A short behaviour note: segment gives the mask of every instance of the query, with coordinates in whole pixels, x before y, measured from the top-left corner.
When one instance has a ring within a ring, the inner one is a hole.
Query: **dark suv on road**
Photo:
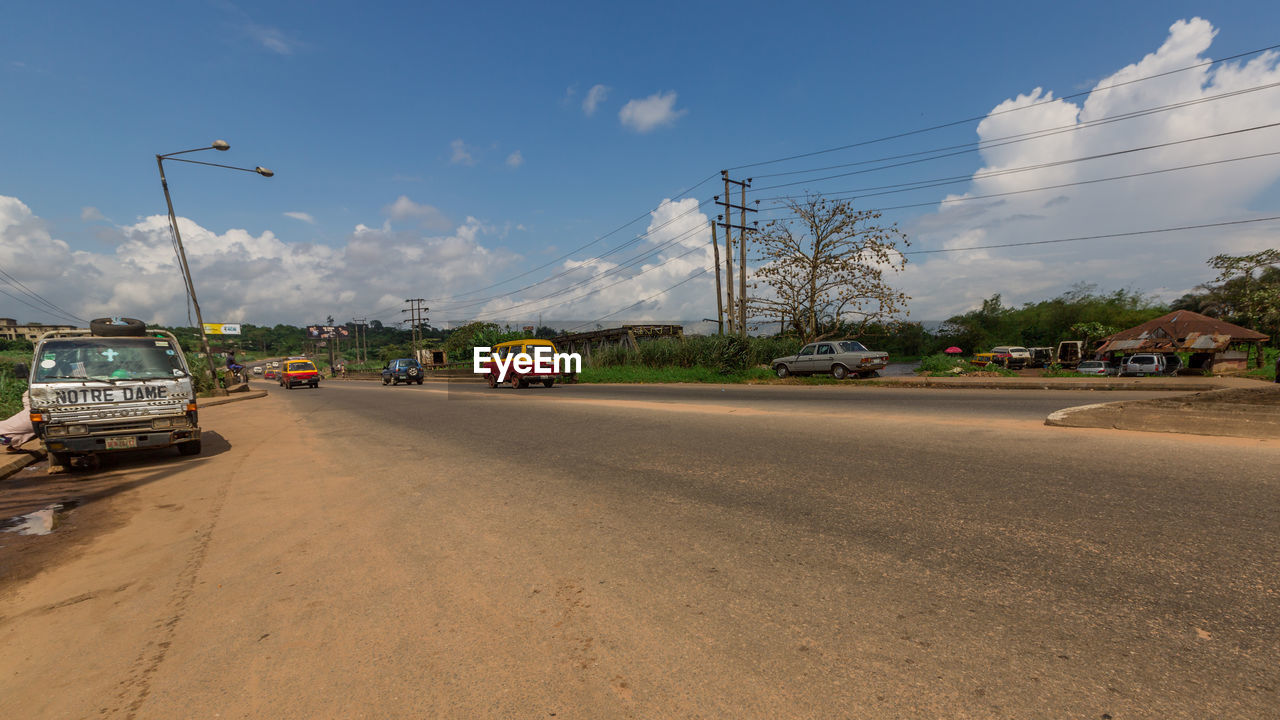
[[[424,371],[418,360],[405,358],[394,360],[382,369],[382,381],[384,385],[392,385],[402,383],[416,383],[420,385],[423,383]]]

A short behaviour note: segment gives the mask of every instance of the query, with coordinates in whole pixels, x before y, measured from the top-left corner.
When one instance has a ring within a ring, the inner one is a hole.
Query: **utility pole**
[[[712,240],[712,244],[714,256],[714,263],[716,274],[716,288],[717,310],[718,334],[723,336],[724,332],[724,312],[721,282],[721,275],[719,255],[719,247],[716,232],[717,223],[713,220],[711,224]],[[721,218],[724,216],[717,216]]]
[[[722,170],[721,174],[724,182],[724,199],[723,203],[716,197],[715,204],[725,207],[724,222],[720,223],[726,233],[726,261],[730,324],[730,333],[734,333],[735,327],[738,334],[745,337],[747,329],[746,262],[746,232],[751,229],[746,226],[746,212],[757,212],[757,208],[747,208],[745,192],[753,180],[737,181],[730,178],[727,170]],[[733,286],[731,229],[738,229],[739,251],[740,255],[739,266],[738,298],[736,308],[733,301]],[[738,185],[741,189],[741,203],[736,205],[731,202],[730,185]],[[740,224],[733,225],[731,211],[735,209],[740,210]]]
[[[407,299],[404,301],[409,304],[411,308],[401,311],[410,313],[412,353],[415,360],[419,360],[420,324],[425,319],[422,313],[430,309],[420,305],[426,300],[421,298]]]
[[[721,215],[719,225],[725,229],[725,271],[726,281],[725,285],[726,299],[725,311],[727,316],[727,326],[729,334],[735,334],[735,320],[736,314],[733,287],[733,263],[732,236],[729,223],[723,222],[727,216]],[[715,204],[722,204],[718,195],[714,197]]]
[[[353,318],[352,320],[356,327],[357,356],[360,363],[363,364],[367,363],[367,332],[364,325],[368,322],[367,318]]]

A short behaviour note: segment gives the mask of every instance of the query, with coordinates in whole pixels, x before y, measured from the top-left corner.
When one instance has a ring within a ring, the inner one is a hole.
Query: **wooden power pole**
[[[736,330],[739,335],[746,337],[748,314],[746,288],[746,233],[751,229],[746,226],[746,212],[757,212],[756,208],[747,208],[745,192],[750,185],[751,177],[744,181],[731,180],[726,169],[721,172],[724,183],[724,199],[723,203],[716,197],[715,204],[723,206],[725,210],[720,226],[726,230],[726,262],[728,294],[729,300],[730,334]],[[738,297],[736,307],[733,298],[733,286],[731,229],[738,229],[739,257]],[[736,205],[731,202],[730,185],[738,185],[741,190],[741,203]],[[731,211],[735,209],[740,210],[740,224],[733,224]]]
[[[412,354],[413,358],[420,361],[419,349],[420,339],[420,328],[421,322],[425,319],[422,313],[430,309],[420,305],[426,300],[421,298],[414,299],[406,299],[405,302],[410,304],[410,308],[401,312],[410,312]]]
[[[714,263],[716,274],[716,288],[717,310],[718,334],[723,336],[724,332],[724,312],[721,282],[721,271],[720,266],[718,241],[716,232],[717,222],[711,221],[712,242],[714,257]]]

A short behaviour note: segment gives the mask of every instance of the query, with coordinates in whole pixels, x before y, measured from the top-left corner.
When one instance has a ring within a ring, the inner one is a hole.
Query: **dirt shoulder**
[[[1266,384],[1258,387],[1235,387],[1164,398],[1096,404],[1066,409],[1050,414],[1046,420],[1047,425],[1063,427],[1097,428],[1267,439],[1280,439],[1280,384]]]

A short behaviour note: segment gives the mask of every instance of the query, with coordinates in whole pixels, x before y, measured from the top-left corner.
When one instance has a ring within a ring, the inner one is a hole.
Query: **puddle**
[[[81,501],[72,499],[49,505],[41,509],[25,515],[10,518],[0,523],[0,530],[7,532],[14,532],[20,535],[46,535],[53,531],[58,523],[57,514],[73,509],[79,505]]]

